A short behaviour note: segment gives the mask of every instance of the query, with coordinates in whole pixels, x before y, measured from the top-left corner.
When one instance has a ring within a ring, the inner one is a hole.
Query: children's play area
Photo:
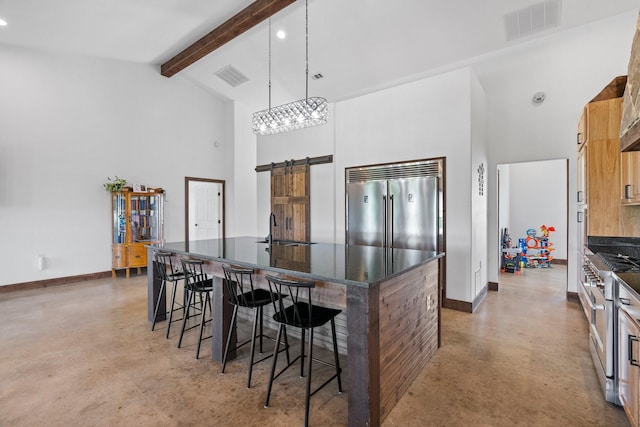
[[[525,233],[527,237],[521,237],[517,239],[517,244],[514,245],[510,236],[507,228],[502,229],[502,257],[501,272],[519,274],[522,268],[551,268],[553,245],[550,241],[550,233],[555,231],[554,226],[548,227],[543,224],[540,228],[541,235],[538,235],[536,229],[532,228],[527,229]]]

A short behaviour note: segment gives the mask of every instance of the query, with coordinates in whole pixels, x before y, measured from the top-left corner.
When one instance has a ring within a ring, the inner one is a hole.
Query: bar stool
[[[234,306],[223,358],[221,373],[224,373],[229,353],[251,342],[251,350],[249,364],[249,370],[247,382],[247,388],[251,387],[252,370],[254,365],[271,357],[272,353],[255,361],[255,342],[259,339],[259,353],[263,355],[263,338],[275,339],[263,334],[263,307],[271,303],[272,299],[278,300],[285,295],[274,294],[264,289],[254,287],[253,277],[254,271],[253,269],[223,264],[225,278],[224,282],[229,294],[229,303]],[[239,307],[249,308],[254,310],[253,329],[251,338],[231,348],[231,342],[237,322],[237,316]],[[285,330],[284,338],[287,361],[290,361],[286,332]]]
[[[172,320],[172,316],[175,311],[184,310],[184,303],[176,306],[175,302],[176,290],[178,282],[185,279],[184,273],[178,269],[174,267],[171,257],[172,253],[167,251],[155,251],[154,256],[156,278],[161,281],[160,292],[161,296],[165,291],[167,283],[171,283],[172,288],[170,302],[170,309],[164,313],[169,315],[166,333],[166,338],[168,339],[172,322],[178,321],[183,319]],[[161,298],[158,298],[154,312],[152,327],[153,332],[155,327],[160,307]]]
[[[335,317],[342,311],[312,304],[311,291],[315,286],[315,282],[309,281],[286,280],[272,276],[266,275],[272,295],[287,295],[293,304],[285,306],[285,298],[272,299],[275,312],[273,318],[279,325],[273,357],[271,372],[264,406],[268,408],[273,381],[297,361],[301,358],[300,373],[302,378],[304,374],[304,362],[305,330],[309,331],[306,392],[305,399],[305,426],[308,426],[309,418],[309,405],[310,397],[331,381],[337,378],[339,394],[342,392],[341,375],[337,346],[335,323]],[[301,329],[301,354],[289,363],[277,374],[275,373],[281,334],[286,325]],[[330,321],[333,342],[334,364],[313,358],[313,342],[314,328],[321,326]],[[311,385],[312,361],[316,361],[334,367],[337,372],[311,393]]]
[[[190,309],[195,309],[199,311],[200,315],[199,332],[195,358],[199,359],[199,353],[202,341],[211,338],[210,336],[204,338],[202,337],[205,324],[211,322],[211,319],[206,319],[207,306],[211,314],[212,310],[211,293],[213,290],[213,279],[208,277],[203,270],[204,261],[181,258],[183,269],[185,276],[185,292],[188,293],[187,301],[185,305],[181,331],[178,342],[177,347],[180,348],[185,330],[192,329],[194,326],[185,329]],[[199,297],[199,308],[195,299],[197,294]]]

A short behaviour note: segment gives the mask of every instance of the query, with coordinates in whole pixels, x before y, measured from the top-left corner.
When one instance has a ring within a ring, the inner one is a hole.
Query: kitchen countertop
[[[640,300],[640,272],[621,272],[619,273],[615,273],[616,275],[630,291],[634,292]]]
[[[379,247],[326,243],[298,244],[287,242],[273,245],[273,251],[269,251],[269,244],[264,242],[264,238],[254,237],[236,237],[231,238],[181,242],[173,242],[147,246],[151,248],[160,248],[180,254],[221,262],[233,263],[263,270],[289,274],[293,272],[301,277],[356,286],[371,287],[413,268],[445,256],[444,252],[427,251],[408,249],[386,249]],[[288,253],[293,253],[297,261],[301,256],[306,260],[305,268],[296,267],[296,262],[286,263],[286,267],[278,267],[278,261]],[[274,259],[273,253],[278,253],[278,259]]]

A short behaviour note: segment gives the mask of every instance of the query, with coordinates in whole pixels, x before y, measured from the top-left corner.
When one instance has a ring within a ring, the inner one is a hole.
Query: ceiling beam
[[[296,0],[256,0],[250,5],[188,47],[161,66],[161,74],[166,77],[170,77],[222,46],[294,2]]]

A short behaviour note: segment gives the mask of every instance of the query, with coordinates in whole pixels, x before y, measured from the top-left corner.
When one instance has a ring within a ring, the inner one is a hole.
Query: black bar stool
[[[224,282],[229,294],[229,303],[234,306],[222,363],[222,372],[224,374],[229,353],[251,342],[251,348],[247,388],[251,387],[252,370],[254,365],[271,357],[272,353],[255,361],[255,342],[259,339],[259,353],[263,354],[263,338],[275,339],[263,334],[263,307],[271,303],[272,299],[277,300],[285,295],[275,295],[264,289],[254,287],[253,277],[254,271],[253,269],[223,264],[225,278]],[[231,348],[231,342],[237,322],[238,307],[254,309],[253,330],[251,338]],[[284,338],[287,361],[290,361],[286,332],[285,330]]]
[[[175,299],[178,282],[185,279],[184,273],[178,269],[174,267],[171,256],[172,252],[162,251],[155,251],[154,256],[156,278],[161,281],[160,292],[161,296],[166,289],[167,283],[171,283],[172,288],[170,302],[170,309],[164,313],[169,315],[167,324],[166,337],[168,339],[172,322],[178,321],[183,319],[177,319],[173,320],[173,314],[175,311],[184,310],[184,302],[176,306]],[[158,298],[154,312],[152,327],[153,332],[155,327],[160,307],[160,303],[162,298]]]
[[[335,317],[342,311],[312,304],[311,289],[315,287],[315,282],[307,281],[287,280],[268,275],[265,275],[272,295],[285,295],[290,298],[291,305],[285,306],[285,298],[272,299],[275,312],[273,319],[279,323],[279,327],[273,356],[273,360],[265,403],[265,407],[268,407],[273,381],[298,360],[301,358],[300,375],[304,377],[304,362],[305,330],[309,331],[306,392],[305,401],[305,426],[308,426],[309,416],[309,405],[310,397],[334,379],[338,381],[338,391],[342,393],[341,376],[337,346],[335,323]],[[301,329],[301,354],[289,363],[277,374],[275,373],[281,335],[286,325]],[[313,339],[314,329],[327,323],[331,322],[334,358],[334,364],[313,358]],[[337,372],[311,393],[311,373],[312,361],[316,361],[334,367]]]
[[[181,331],[178,342],[177,347],[180,348],[185,330],[192,329],[194,326],[185,329],[190,309],[197,309],[200,313],[199,334],[197,343],[196,354],[196,359],[199,359],[199,353],[202,341],[212,337],[210,336],[204,338],[202,337],[205,324],[212,321],[206,318],[207,306],[211,314],[212,310],[211,293],[213,290],[213,279],[206,275],[203,270],[204,261],[181,258],[183,269],[185,276],[185,291],[188,295],[185,307]],[[195,299],[197,294],[199,297],[199,308]]]

